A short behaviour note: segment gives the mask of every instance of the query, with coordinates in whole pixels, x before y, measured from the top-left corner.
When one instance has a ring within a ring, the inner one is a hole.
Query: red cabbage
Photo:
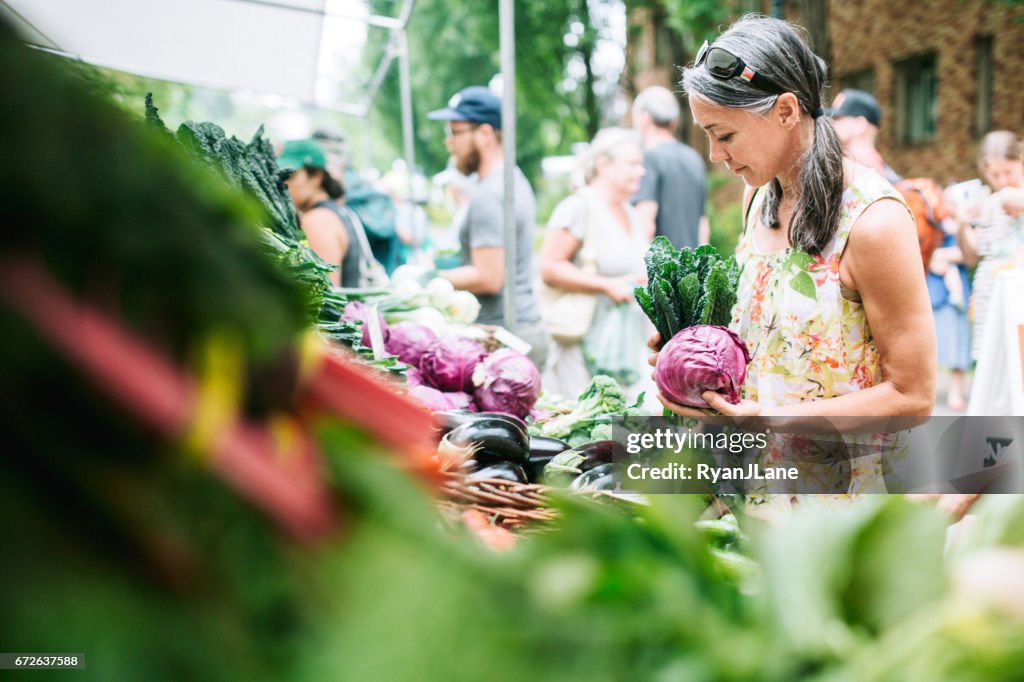
[[[460,409],[471,411],[478,411],[471,396],[463,392],[443,392],[431,387],[423,385],[418,385],[410,388],[409,395],[420,402],[432,411],[439,412]]]
[[[473,376],[474,396],[478,405],[485,411],[508,413],[520,418],[527,418],[540,393],[541,378],[537,369],[527,356],[508,348],[503,348],[493,353],[476,366]]]
[[[424,383],[421,373],[417,367],[409,367],[405,372],[406,384],[411,387],[423,385]]]
[[[450,392],[443,394],[451,406],[447,409],[456,410],[460,409],[474,412],[478,412],[478,407],[473,398],[470,394],[463,392]]]
[[[484,348],[476,341],[460,336],[449,336],[439,339],[431,344],[421,357],[419,368],[426,384],[443,391],[461,391],[468,392],[472,390],[472,376],[474,368],[486,355]]]
[[[417,322],[407,321],[398,323],[390,327],[390,333],[386,348],[389,354],[397,356],[400,360],[413,366],[418,367],[422,356],[432,343],[437,340],[436,334],[429,328]]]
[[[359,322],[362,327],[362,336],[361,343],[367,347],[372,347],[370,337],[369,327],[366,323],[369,308],[360,301],[350,301],[346,305],[341,318],[342,321],[353,322]],[[378,312],[379,319],[382,337],[386,350],[390,335],[389,328],[382,315]]]
[[[740,391],[745,378],[747,364],[750,360],[748,349],[742,339],[726,327],[707,325],[695,325],[681,330],[667,342],[659,353],[655,371],[655,379],[660,392],[670,401],[681,405],[704,408],[709,407],[701,396],[703,392],[710,390],[722,394],[728,402],[735,404],[740,401]]]

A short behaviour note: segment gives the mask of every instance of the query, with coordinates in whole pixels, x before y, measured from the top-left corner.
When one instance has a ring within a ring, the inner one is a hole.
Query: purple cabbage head
[[[473,375],[474,395],[477,403],[483,411],[507,413],[523,419],[528,416],[539,395],[541,386],[541,378],[536,366],[526,356],[507,347],[494,352],[477,365]]]
[[[476,366],[487,354],[482,345],[475,341],[461,336],[454,335],[440,338],[430,345],[421,357],[419,367],[425,384],[443,391],[459,391],[468,392],[472,390],[472,375]]]
[[[409,367],[405,372],[406,384],[411,387],[425,385],[421,373],[417,367]]]
[[[410,396],[417,400],[429,409],[436,412],[460,409],[471,411],[478,411],[471,396],[463,392],[443,392],[431,387],[423,385],[412,386],[409,392]]]
[[[386,347],[388,353],[397,356],[400,360],[413,366],[418,367],[422,356],[432,343],[437,340],[436,334],[429,328],[417,322],[407,321],[398,323],[390,327],[390,332]]]
[[[369,327],[366,323],[369,308],[360,301],[350,301],[346,305],[341,318],[342,321],[351,322],[359,322],[362,326],[362,336],[361,343],[367,347],[371,347]],[[378,312],[379,321],[382,334],[382,338],[386,348],[389,340],[390,330],[382,315]]]
[[[660,351],[655,369],[655,380],[660,391],[668,400],[681,405],[703,408],[709,407],[702,397],[703,392],[710,390],[722,394],[728,402],[735,404],[740,401],[740,394],[750,356],[745,343],[734,333],[725,327],[708,325],[697,325],[683,329],[670,339]]]

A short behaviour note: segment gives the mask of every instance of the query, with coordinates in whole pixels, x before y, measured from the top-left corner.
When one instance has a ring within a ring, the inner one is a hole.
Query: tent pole
[[[514,0],[500,0],[499,13],[500,51],[503,86],[502,107],[502,133],[504,160],[504,192],[503,196],[505,264],[503,296],[504,318],[506,328],[515,333],[518,323],[516,309],[517,255],[518,251],[515,208],[516,126],[515,95],[516,91],[515,62]]]
[[[407,34],[406,29],[398,29],[399,51],[399,67],[401,98],[401,110],[405,161],[407,168],[407,187],[406,200],[411,206],[413,201],[413,178],[415,166],[413,120]]]

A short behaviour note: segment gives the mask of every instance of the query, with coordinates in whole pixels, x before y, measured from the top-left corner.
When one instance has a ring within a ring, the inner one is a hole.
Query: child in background
[[[963,256],[955,236],[956,224],[948,219],[943,225],[946,233],[940,247],[933,254],[930,260],[927,275],[927,283],[936,329],[938,366],[946,368],[951,372],[946,399],[947,406],[951,411],[960,412],[966,408],[964,384],[965,374],[971,363],[970,329],[967,311],[967,301],[969,297],[969,282],[967,270],[963,263]],[[947,200],[955,198],[956,193],[947,193]]]
[[[974,280],[974,292],[971,302],[971,316],[974,326],[972,356],[976,361],[983,345],[990,298],[993,290],[995,273],[1002,268],[1012,267],[1021,247],[1021,217],[1017,200],[1024,189],[1024,146],[1017,134],[1007,131],[992,131],[983,138],[979,150],[979,170],[994,192],[980,203],[980,209],[963,211],[955,216],[959,225],[959,243],[966,266],[977,264]]]

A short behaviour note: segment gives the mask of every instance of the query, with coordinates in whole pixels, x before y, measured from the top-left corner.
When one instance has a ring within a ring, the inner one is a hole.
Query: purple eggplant
[[[546,464],[542,473],[542,479],[546,484],[562,487],[567,486],[580,475],[598,467],[606,465],[610,466],[616,458],[624,458],[626,454],[624,446],[613,440],[605,440],[588,443],[556,455]]]
[[[527,476],[522,466],[516,463],[506,461],[497,463],[471,473],[465,477],[469,480],[498,479],[521,483],[527,483]]]
[[[570,449],[569,444],[559,439],[540,436],[530,436],[529,445],[530,450],[529,459],[525,467],[530,482],[540,482],[544,467],[551,459],[562,452]]]
[[[451,431],[464,424],[485,419],[504,419],[525,432],[527,428],[525,422],[514,416],[501,413],[481,413],[464,410],[450,410],[441,412],[435,412],[433,416],[435,429],[442,437]]]
[[[582,473],[604,464],[610,464],[617,458],[622,459],[626,457],[625,447],[620,443],[614,440],[603,440],[584,444],[574,449],[586,458],[577,466]]]
[[[615,483],[613,473],[613,464],[605,463],[594,467],[578,476],[570,483],[569,488],[572,490],[609,490],[614,488]]]
[[[463,459],[474,459],[484,466],[503,461],[525,464],[529,458],[529,439],[524,425],[505,418],[488,417],[465,423],[451,430],[442,440],[439,451],[444,451],[447,455]]]

